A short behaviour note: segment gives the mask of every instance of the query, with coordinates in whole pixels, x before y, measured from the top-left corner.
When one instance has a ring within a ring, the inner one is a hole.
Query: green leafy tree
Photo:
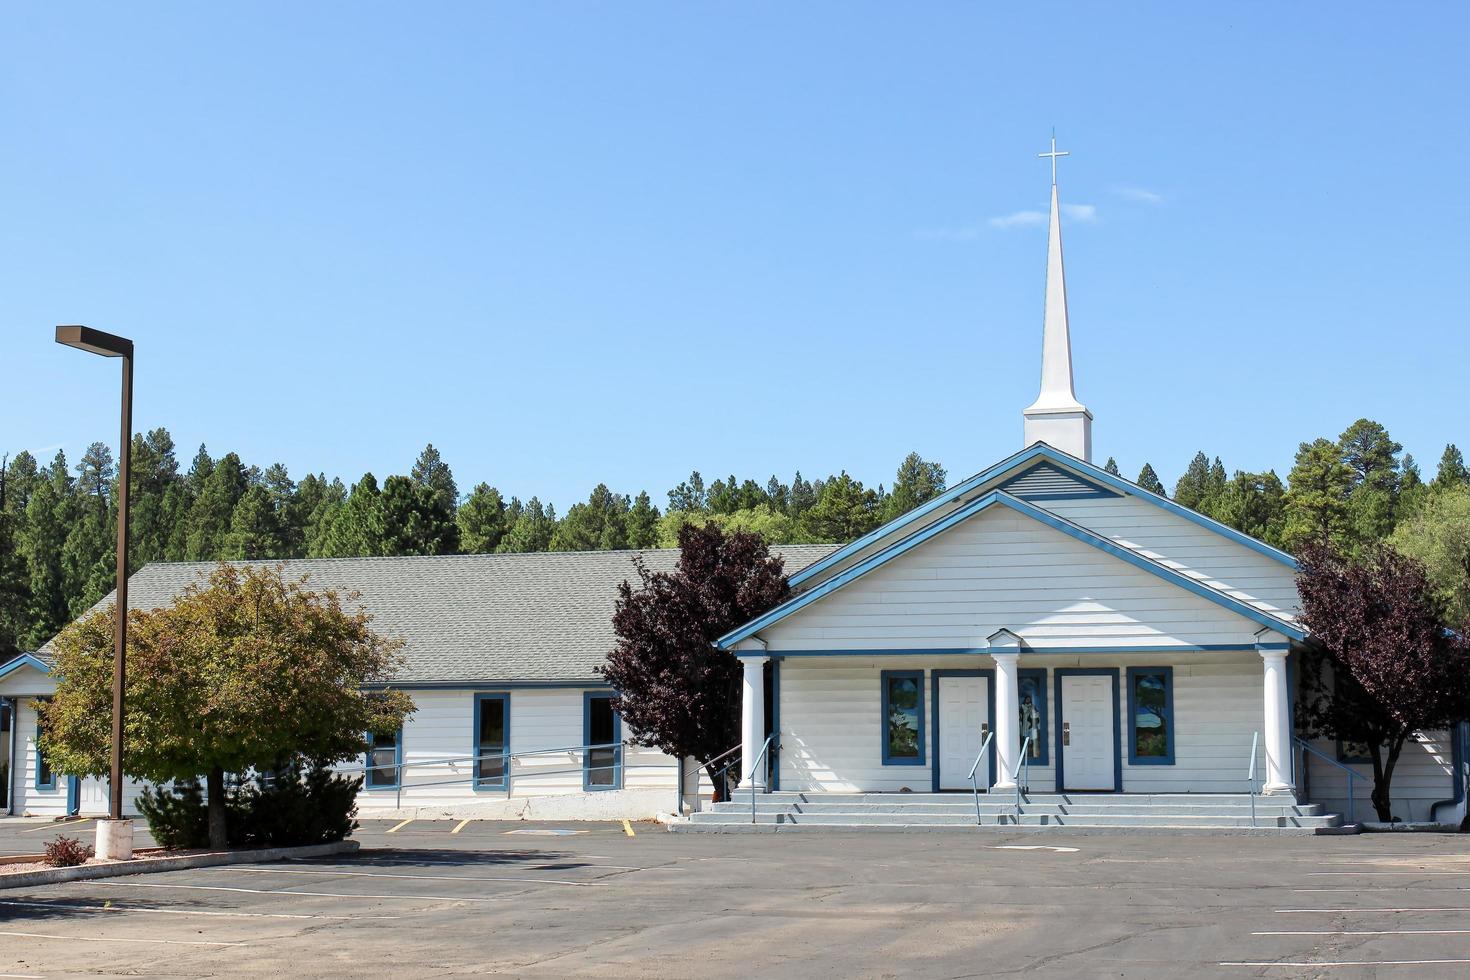
[[[1451,623],[1470,625],[1470,484],[1450,485],[1439,492],[1428,494],[1421,508],[1397,527],[1390,540],[1393,547],[1423,564],[1435,594],[1444,605]]]
[[[1136,482],[1139,487],[1161,496],[1166,496],[1165,488],[1158,476],[1150,464],[1145,463],[1140,472]]]
[[[188,586],[171,606],[151,611],[131,610],[124,773],[154,783],[206,776],[211,846],[227,846],[225,773],[272,768],[298,755],[315,764],[328,765],[355,758],[366,749],[363,732],[395,731],[414,707],[405,692],[368,687],[388,682],[398,665],[397,642],[372,631],[370,616],[333,590],[311,591],[305,581],[286,580],[278,567],[221,565],[204,583]],[[80,775],[103,775],[109,761],[114,607],[109,606],[67,627],[55,642],[57,691],[44,711],[42,747],[59,771]]]
[[[1279,547],[1282,542],[1282,534],[1285,517],[1285,490],[1281,481],[1274,471],[1259,473],[1237,472],[1213,503],[1211,516],[1225,524],[1257,539]]]
[[[460,535],[460,548],[462,552],[473,554],[494,552],[507,531],[506,506],[498,490],[486,483],[479,483],[459,507],[456,514]]]
[[[1301,444],[1289,477],[1289,488],[1286,494],[1283,540],[1288,549],[1295,551],[1309,542],[1336,547],[1351,541],[1349,514],[1347,499],[1352,487],[1353,472],[1344,461],[1338,444],[1320,438],[1312,442]]]
[[[925,460],[916,452],[910,452],[898,468],[892,491],[883,503],[881,518],[883,522],[892,520],[927,502],[945,489],[947,477],[946,470],[939,463]]]

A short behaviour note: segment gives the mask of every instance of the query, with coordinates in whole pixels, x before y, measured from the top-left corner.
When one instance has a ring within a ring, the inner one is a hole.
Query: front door
[[[969,771],[974,764],[990,722],[988,706],[988,678],[980,676],[939,676],[938,683],[939,783],[940,789],[970,789]],[[975,784],[981,788],[988,788],[991,783],[988,753],[975,773]]]
[[[1059,750],[1062,754],[1064,786],[1058,788],[1072,790],[1115,790],[1115,744],[1117,724],[1113,677],[1105,675],[1061,675],[1061,733]]]

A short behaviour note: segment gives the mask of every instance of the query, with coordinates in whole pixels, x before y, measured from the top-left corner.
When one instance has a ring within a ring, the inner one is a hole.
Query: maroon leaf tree
[[[1324,545],[1312,545],[1299,554],[1298,588],[1311,641],[1304,651],[1297,721],[1309,734],[1365,745],[1373,766],[1372,802],[1379,821],[1392,821],[1390,789],[1393,773],[1405,743],[1415,732],[1442,729],[1470,717],[1470,650],[1463,633],[1450,630],[1421,563],[1385,545],[1373,545],[1351,559]]]
[[[754,533],[725,533],[712,523],[704,528],[686,524],[679,532],[680,559],[674,572],[650,572],[640,559],[637,563],[642,585],[636,589],[626,582],[620,586],[613,623],[619,642],[599,671],[619,693],[614,703],[635,744],[656,747],[678,758],[695,757],[719,786],[714,759],[739,740],[739,694],[741,668],[735,655],[712,647],[715,639],[777,605],[789,592],[781,558],[771,556],[763,538]]]

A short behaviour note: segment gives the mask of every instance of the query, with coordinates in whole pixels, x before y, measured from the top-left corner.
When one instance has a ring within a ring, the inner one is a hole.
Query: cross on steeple
[[[1051,159],[1052,179],[1052,184],[1056,186],[1057,180],[1056,162],[1058,157],[1070,155],[1068,151],[1057,151],[1054,131],[1051,138],[1051,148],[1050,152],[1039,153],[1038,156],[1044,158],[1048,157]]]

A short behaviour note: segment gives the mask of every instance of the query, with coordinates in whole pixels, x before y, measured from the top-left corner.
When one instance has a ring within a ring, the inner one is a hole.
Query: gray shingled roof
[[[640,554],[651,570],[673,570],[679,556],[676,548],[633,551],[284,560],[287,577],[308,576],[311,586],[361,593],[361,603],[374,617],[374,629],[386,636],[402,638],[405,666],[396,680],[411,683],[589,680],[615,642],[611,621],[617,587],[624,580],[637,582],[633,558]],[[151,563],[130,576],[129,607],[151,609],[169,604],[187,585],[208,576],[215,562]],[[789,575],[833,551],[832,545],[787,545],[780,548]],[[112,594],[98,604],[99,608],[113,602]],[[49,659],[49,642],[39,653]]]

